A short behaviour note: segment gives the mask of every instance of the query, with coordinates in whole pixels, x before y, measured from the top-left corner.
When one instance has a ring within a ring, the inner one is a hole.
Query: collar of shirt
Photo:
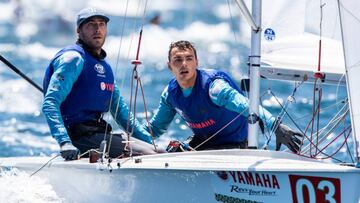
[[[93,52],[91,48],[90,48],[80,39],[78,39],[76,43],[77,44],[83,48],[93,56],[97,59],[100,60],[101,60],[105,59],[107,55],[105,51],[106,50],[101,49],[101,51],[100,55],[97,54]]]

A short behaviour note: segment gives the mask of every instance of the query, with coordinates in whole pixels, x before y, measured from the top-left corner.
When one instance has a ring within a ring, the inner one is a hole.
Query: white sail
[[[319,57],[320,19],[320,1],[299,0],[295,1],[276,0],[274,1],[264,1],[263,8],[273,8],[271,9],[264,9],[263,14],[262,59],[263,64],[262,75],[271,79],[302,80],[304,75],[307,75],[309,80],[312,80],[313,73],[317,72]],[[322,9],[321,32],[322,45],[321,52],[321,72],[326,74],[324,82],[337,83],[342,77],[345,72],[342,49],[340,27],[338,17],[337,1],[333,0],[324,0]]]
[[[353,136],[356,141],[355,144],[355,152],[359,160],[360,152],[360,148],[359,144],[360,138],[360,94],[358,90],[355,90],[360,87],[360,82],[359,78],[360,74],[360,51],[359,53],[360,41],[359,37],[360,35],[360,1],[339,1],[339,7],[341,18],[342,35],[344,51],[348,85],[347,84],[351,112],[352,130]]]

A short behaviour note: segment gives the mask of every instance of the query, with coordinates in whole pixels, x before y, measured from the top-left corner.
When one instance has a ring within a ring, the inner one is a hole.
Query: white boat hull
[[[221,150],[217,151],[189,152],[154,155],[112,160],[110,164],[89,163],[87,159],[65,162],[60,158],[56,159],[40,171],[36,175],[47,179],[59,196],[70,202],[278,202],[326,202],[359,202],[360,194],[360,170],[352,167],[322,162],[301,157],[290,153],[258,150]],[[8,158],[0,159],[0,165],[4,167],[15,167],[30,172],[34,172],[50,159],[48,157],[25,157],[21,158]]]

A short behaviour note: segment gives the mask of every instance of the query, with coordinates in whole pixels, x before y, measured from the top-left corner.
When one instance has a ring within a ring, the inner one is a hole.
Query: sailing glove
[[[62,157],[66,160],[74,160],[78,159],[79,151],[75,146],[73,146],[71,142],[67,142],[63,143],[60,147],[60,153]]]
[[[303,134],[298,132],[294,131],[287,126],[283,124],[279,123],[279,121],[275,121],[272,128],[277,127],[275,130],[276,140],[276,151],[279,151],[281,147],[281,144],[283,144],[287,146],[292,152],[297,153],[300,151],[301,143],[302,143],[302,139],[304,136]]]

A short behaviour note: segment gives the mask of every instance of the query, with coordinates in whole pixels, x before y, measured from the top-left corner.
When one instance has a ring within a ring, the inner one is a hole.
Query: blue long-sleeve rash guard
[[[50,128],[50,131],[52,135],[60,145],[66,142],[71,142],[70,138],[65,127],[61,114],[60,107],[62,103],[70,92],[73,85],[77,80],[83,69],[84,64],[84,60],[78,51],[68,51],[63,54],[53,61],[54,72],[50,80],[48,89],[45,95],[42,108]],[[110,112],[114,116],[116,122],[124,128],[127,126],[128,115],[129,109],[120,94],[119,87],[115,83]],[[134,126],[134,137],[142,140],[151,144],[151,139],[150,134],[143,128],[130,112],[130,129]],[[60,78],[56,75],[61,75],[64,76]]]
[[[248,115],[247,109],[249,105],[248,99],[241,94],[235,89],[231,87],[229,83],[222,79],[216,79],[210,84],[209,91],[209,95],[213,103],[219,106],[222,106],[229,110],[236,112],[241,113],[246,116]],[[158,137],[164,133],[165,133],[177,112],[167,101],[168,94],[167,87],[166,87],[161,95],[159,106],[155,114],[151,120],[150,125],[152,129],[154,137]],[[260,117],[264,122],[267,128],[271,128],[275,120],[271,113],[266,110],[266,109],[261,107],[259,110]],[[184,97],[190,95],[192,88],[184,89],[183,90]]]

